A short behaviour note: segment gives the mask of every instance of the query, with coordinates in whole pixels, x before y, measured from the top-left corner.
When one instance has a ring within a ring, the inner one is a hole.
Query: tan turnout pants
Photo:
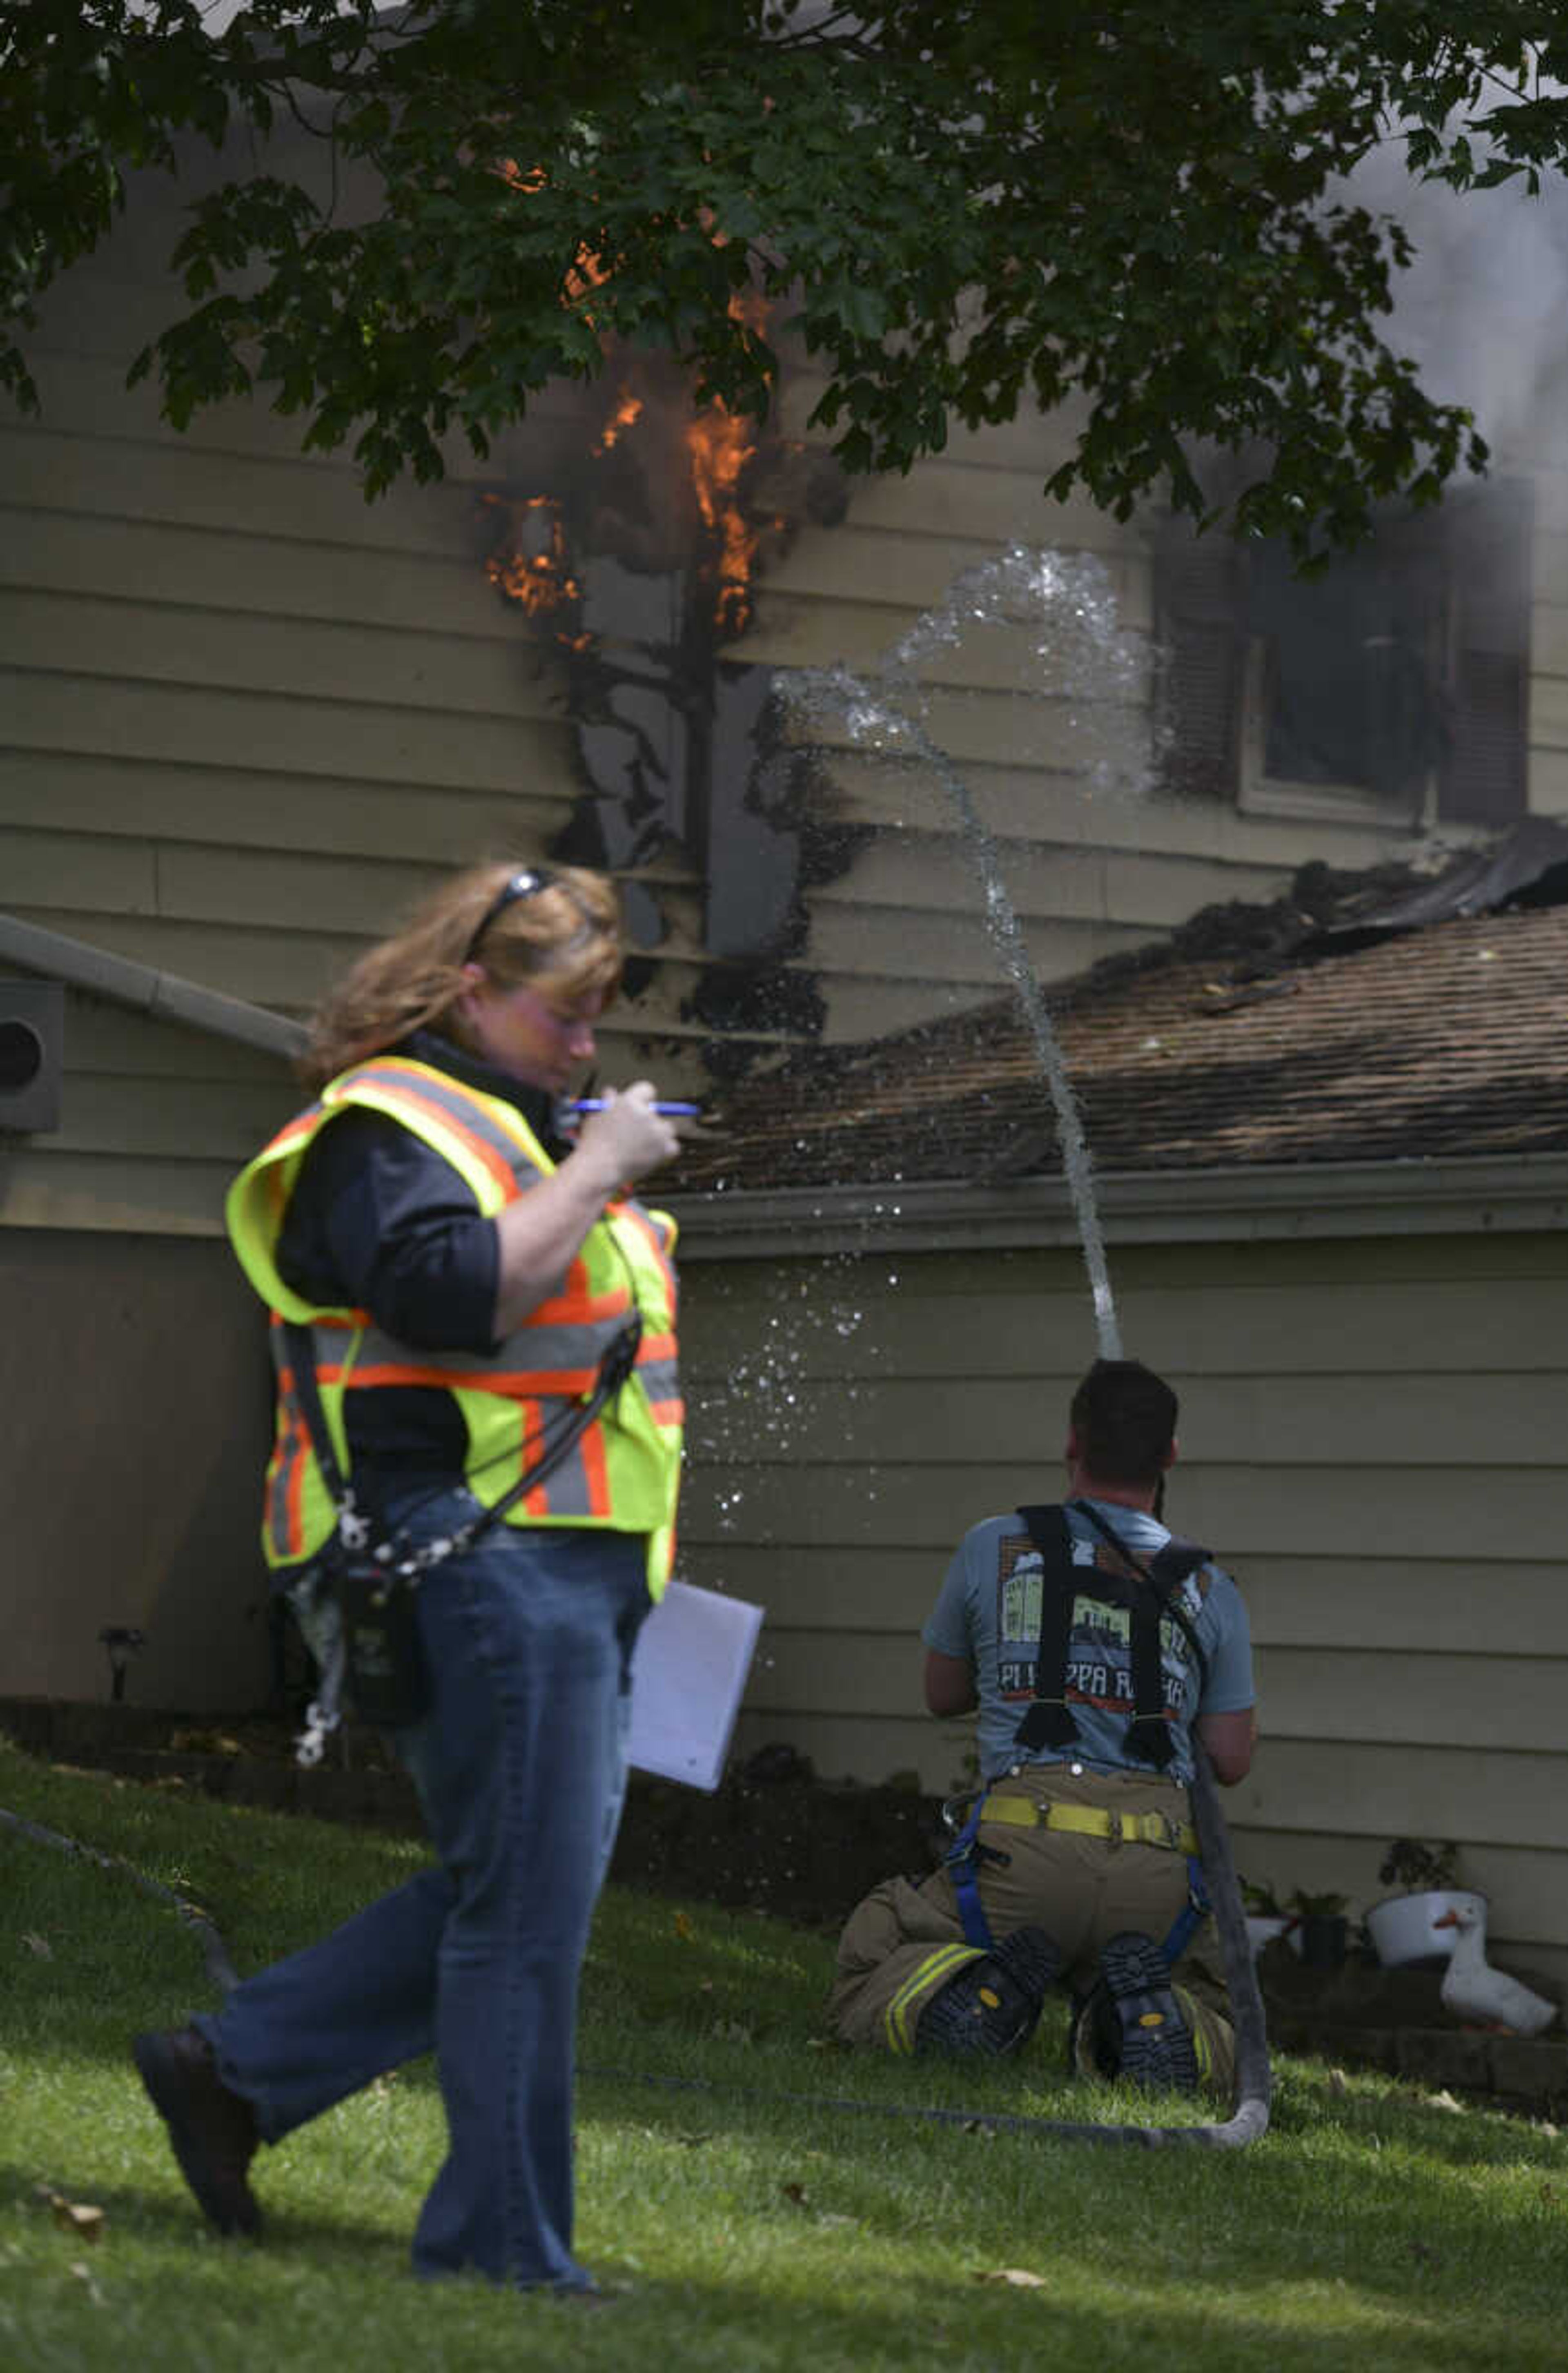
[[[1060,1953],[1061,1982],[1081,1996],[1094,1982],[1101,1947],[1121,1931],[1137,1930],[1161,1944],[1188,1901],[1188,1871],[1183,1853],[1141,1842],[1118,1843],[1073,1832],[981,1822],[978,1890],[994,1940],[1024,1925],[1044,1928]],[[836,2029],[846,2040],[898,2051],[912,2050],[920,2010],[969,1959],[950,1874],[941,1867],[921,1883],[894,1877],[874,1888],[851,1913],[840,1938],[829,2010]],[[1066,1764],[1033,1765],[992,1785],[991,1794],[1113,1808],[1129,1813],[1161,1812],[1180,1825],[1191,1821],[1186,1790],[1155,1775],[1073,1773]],[[1194,2039],[1204,2084],[1228,2098],[1234,2087],[1235,2052],[1212,1922],[1203,1922],[1177,1967],[1176,1993]]]

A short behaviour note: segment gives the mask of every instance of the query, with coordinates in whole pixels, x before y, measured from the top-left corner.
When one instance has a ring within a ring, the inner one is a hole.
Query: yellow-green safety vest
[[[464,1480],[486,1506],[498,1502],[592,1391],[603,1354],[637,1308],[643,1327],[632,1374],[543,1483],[505,1512],[508,1524],[595,1526],[647,1536],[649,1594],[661,1596],[673,1558],[684,1417],[675,1362],[674,1222],[629,1199],[615,1199],[589,1232],[563,1282],[491,1355],[419,1350],[387,1335],[363,1309],[317,1306],[299,1297],[278,1273],[275,1255],[302,1159],[320,1128],[346,1107],[377,1110],[408,1128],[450,1163],[490,1218],[556,1167],[517,1107],[417,1060],[388,1055],[352,1068],[325,1085],[317,1102],[287,1123],[232,1183],[226,1223],[238,1257],[270,1312],[278,1390],[276,1432],[263,1494],[263,1545],[275,1572],[304,1564],[322,1549],[336,1514],[311,1443],[281,1330],[286,1322],[311,1328],[321,1400],[338,1460],[347,1472],[345,1394],[386,1385],[437,1385],[451,1393],[468,1430]]]

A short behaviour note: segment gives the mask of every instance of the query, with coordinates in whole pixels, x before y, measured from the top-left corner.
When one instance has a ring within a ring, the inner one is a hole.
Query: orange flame
[[[717,401],[685,431],[691,460],[694,490],[703,522],[720,543],[715,623],[723,632],[740,633],[751,619],[750,583],[758,541],[739,505],[737,495],[741,474],[756,451],[749,422]]]
[[[718,579],[713,615],[720,633],[742,633],[752,617],[751,584],[760,540],[739,503],[740,480],[757,450],[752,424],[717,399],[685,430],[696,502],[706,530],[718,544],[717,559],[702,572]],[[487,575],[505,598],[537,616],[580,598],[580,589],[568,569],[565,534],[557,504],[543,495],[519,502],[487,495],[481,501],[509,516],[486,567]],[[581,245],[566,275],[563,298],[592,323],[591,295],[611,275],[596,251]],[[609,453],[643,414],[645,402],[622,384],[614,408],[591,450],[596,458]],[[754,287],[734,291],[728,308],[734,318],[759,331],[771,310],[767,299]],[[525,170],[511,159],[503,159],[496,170],[521,195],[539,191],[547,178],[538,165]],[[579,649],[585,637],[557,637]],[[772,526],[781,532],[785,521],[775,518]]]
[[[579,596],[579,587],[568,567],[565,533],[557,505],[543,495],[514,502],[488,494],[481,496],[480,503],[500,516],[502,522],[496,545],[485,562],[487,578],[506,600],[515,602],[531,615],[541,615]]]
[[[610,277],[609,270],[602,263],[597,253],[584,245],[579,245],[573,263],[565,275],[563,302],[580,312],[584,320],[591,327],[594,326],[594,314],[588,301],[595,288],[603,286]]]
[[[685,432],[692,464],[694,490],[704,523],[720,543],[715,622],[720,631],[738,635],[753,616],[750,588],[760,539],[739,504],[740,479],[757,450],[752,423],[717,399]],[[760,332],[771,310],[769,300],[755,286],[733,291],[727,308],[733,318]]]
[[[580,243],[564,277],[563,302],[582,310],[587,321],[592,319],[584,301],[595,286],[603,286],[611,275],[593,250]],[[537,164],[525,170],[513,158],[502,158],[492,169],[509,188],[522,196],[535,194],[549,185],[545,169]]]
[[[603,430],[593,449],[595,454],[604,454],[612,450],[623,433],[636,423],[644,409],[643,400],[622,387],[615,411]]]

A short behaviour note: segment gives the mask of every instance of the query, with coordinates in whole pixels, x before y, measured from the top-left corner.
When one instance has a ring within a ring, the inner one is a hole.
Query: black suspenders
[[[1123,1576],[1095,1571],[1094,1587],[1129,1606],[1133,1711],[1126,1742],[1130,1754],[1163,1770],[1174,1753],[1170,1730],[1164,1718],[1164,1689],[1159,1638],[1161,1617],[1169,1614],[1193,1651],[1202,1685],[1207,1677],[1207,1659],[1189,1619],[1174,1596],[1180,1584],[1210,1559],[1208,1550],[1173,1537],[1144,1566],[1093,1506],[1081,1500],[1072,1504],[1106,1540],[1129,1572]],[[1072,1744],[1081,1735],[1067,1699],[1067,1668],[1076,1597],[1087,1576],[1073,1565],[1071,1527],[1060,1505],[1022,1506],[1018,1512],[1042,1561],[1041,1627],[1034,1698],[1018,1725],[1014,1742],[1028,1752]]]

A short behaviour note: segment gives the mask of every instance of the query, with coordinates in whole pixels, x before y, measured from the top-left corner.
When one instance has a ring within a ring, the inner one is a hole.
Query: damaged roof
[[[1568,828],[1533,818],[1501,844],[1463,854],[1434,876],[1387,865],[1362,875],[1307,867],[1280,901],[1208,908],[1164,942],[1101,964],[1050,993],[1053,1018],[1095,1166],[1121,1174],[1568,1151]],[[812,1050],[728,1090],[703,1135],[664,1175],[675,1192],[960,1180],[989,1184],[1059,1171],[1052,1102],[1028,1029],[1011,993],[979,1007],[863,1046]]]

